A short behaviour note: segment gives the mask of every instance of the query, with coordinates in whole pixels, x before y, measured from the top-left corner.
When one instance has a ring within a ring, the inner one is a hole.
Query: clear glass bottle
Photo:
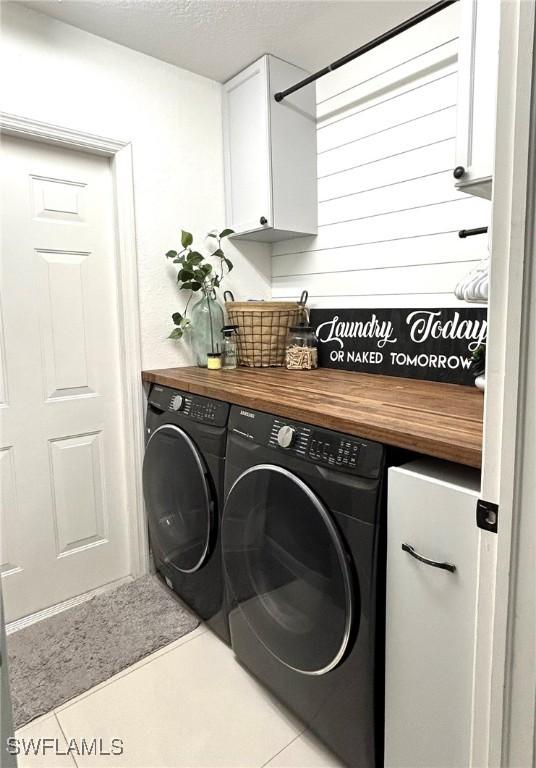
[[[219,346],[220,330],[224,322],[224,315],[223,310],[214,294],[203,294],[198,302],[192,307],[190,315],[191,324],[190,328],[193,348],[198,367],[207,367],[207,354],[216,353],[220,351]]]
[[[222,368],[227,370],[236,369],[237,367],[237,344],[236,337],[237,325],[227,325],[222,328],[223,337],[222,348]]]
[[[312,327],[308,326],[291,326],[288,331],[286,345],[286,367],[289,369],[313,369],[318,367],[318,341]]]

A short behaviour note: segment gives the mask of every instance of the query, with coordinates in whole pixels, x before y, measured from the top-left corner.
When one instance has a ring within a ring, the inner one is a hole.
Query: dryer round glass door
[[[294,670],[308,674],[322,674],[334,668],[342,658],[348,645],[352,620],[352,578],[342,540],[330,514],[316,494],[299,478],[283,468],[273,465],[259,465],[244,472],[233,485],[225,505],[222,527],[223,557],[229,584],[238,607],[256,636],[278,660]]]
[[[195,572],[202,567],[208,556],[213,523],[213,505],[205,463],[188,434],[175,425],[164,425],[155,430],[146,446],[143,468],[143,485],[152,547],[158,557],[166,564],[183,573]]]

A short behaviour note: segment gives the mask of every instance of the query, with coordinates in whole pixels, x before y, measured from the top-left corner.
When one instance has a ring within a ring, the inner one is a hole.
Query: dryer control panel
[[[320,432],[313,432],[309,446],[308,456],[313,460],[322,462],[332,466],[351,469],[357,467],[361,448],[366,447],[366,443],[361,443],[358,439],[346,436],[336,436],[334,432],[327,435],[327,436]]]
[[[353,437],[337,433],[320,430],[314,427],[290,422],[274,417],[268,443],[270,447],[282,449],[321,464],[346,470],[357,470],[361,449],[367,447],[367,443]]]
[[[260,427],[264,418],[270,418],[271,422],[265,444],[281,453],[288,453],[313,463],[365,477],[376,477],[382,461],[383,449],[380,444],[356,437],[307,425],[297,422],[292,422],[279,417],[269,417],[264,414],[256,414],[258,435],[248,434],[253,439],[261,435]]]
[[[384,448],[380,443],[276,416],[232,405],[229,422],[229,434],[231,440],[237,439],[268,448],[274,452],[274,464],[283,463],[286,456],[331,469],[367,478],[377,478],[384,469]]]

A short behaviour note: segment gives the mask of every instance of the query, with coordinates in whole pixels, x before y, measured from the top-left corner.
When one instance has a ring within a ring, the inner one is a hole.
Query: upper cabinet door
[[[277,103],[274,98],[275,93],[282,91],[303,79],[308,73],[296,66],[267,54],[223,86],[223,112],[227,225],[235,231],[234,237],[268,242],[317,233],[316,114],[315,85],[311,84]]]
[[[223,104],[224,143],[225,147],[226,225],[239,233],[264,226],[272,226],[272,215],[270,155],[267,57],[265,56],[250,66],[224,85]]]
[[[500,0],[461,0],[460,35],[459,41],[458,110],[455,171],[456,187],[464,192],[491,199],[495,141],[496,101],[499,43]]]

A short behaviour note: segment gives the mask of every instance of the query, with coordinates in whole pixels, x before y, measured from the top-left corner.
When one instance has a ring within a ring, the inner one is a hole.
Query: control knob
[[[182,395],[178,394],[172,398],[171,403],[171,409],[174,411],[179,411],[183,409],[185,403],[184,402],[184,398]]]
[[[277,441],[280,447],[284,448],[288,448],[292,445],[295,435],[296,430],[292,426],[284,425],[279,429],[277,437]]]

